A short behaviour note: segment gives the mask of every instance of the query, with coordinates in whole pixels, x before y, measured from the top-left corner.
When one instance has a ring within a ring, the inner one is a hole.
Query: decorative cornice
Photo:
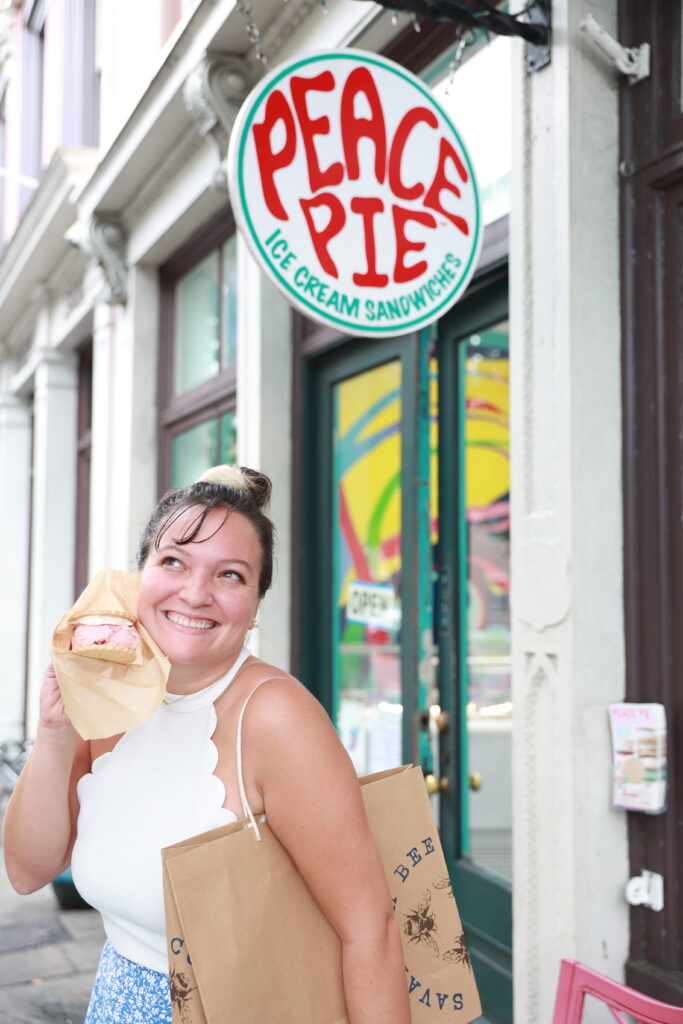
[[[105,283],[104,302],[124,305],[127,301],[127,283],[128,267],[126,259],[127,236],[121,221],[113,216],[94,215],[87,225],[78,220],[66,234],[67,241],[79,249],[100,267],[104,275]]]
[[[207,51],[197,67],[188,75],[182,92],[186,107],[201,136],[212,139],[217,148],[220,164],[214,175],[214,186],[222,190],[227,187],[226,171],[224,165],[230,136],[239,108],[258,77],[254,69],[244,58],[215,51]]]
[[[323,14],[320,0],[287,0],[287,3],[282,5],[280,12],[272,19],[262,33],[262,47],[271,59],[279,52],[300,26],[316,8]]]

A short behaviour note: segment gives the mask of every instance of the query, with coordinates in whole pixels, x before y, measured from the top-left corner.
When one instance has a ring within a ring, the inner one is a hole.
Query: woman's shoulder
[[[315,696],[296,677],[282,669],[255,659],[251,664],[246,665],[244,670],[243,709],[248,703],[248,712],[245,710],[244,729],[257,730],[261,737],[270,737],[273,741],[280,737],[292,737],[293,730],[302,731],[332,728],[329,717]]]
[[[318,701],[299,679],[285,670],[255,658],[244,664],[243,697],[252,706],[261,709],[276,705],[278,710],[286,712],[289,707],[298,708],[303,706],[322,708]]]

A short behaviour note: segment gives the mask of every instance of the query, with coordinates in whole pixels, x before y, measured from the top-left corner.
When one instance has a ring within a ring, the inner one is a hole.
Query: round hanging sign
[[[393,62],[371,53],[350,49],[312,54],[280,65],[259,82],[242,105],[231,136],[228,169],[231,202],[238,226],[261,266],[299,309],[310,317],[345,333],[367,336],[402,334],[434,322],[461,297],[476,266],[483,232],[478,192],[472,163],[454,125],[421,80]]]

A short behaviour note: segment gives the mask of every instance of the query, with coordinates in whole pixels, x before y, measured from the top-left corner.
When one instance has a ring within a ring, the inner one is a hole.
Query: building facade
[[[0,605],[7,629],[0,706],[0,738],[34,732],[40,683],[54,627],[93,572],[105,567],[132,570],[139,532],[158,495],[224,460],[260,467],[272,477],[279,542],[276,581],[261,610],[254,652],[297,673],[327,707],[360,773],[405,761],[421,762],[429,779],[489,1024],[539,1024],[550,1019],[560,957],[569,955],[672,1003],[683,1000],[683,919],[681,907],[681,640],[682,586],[680,265],[681,9],[671,0],[641,6],[633,0],[554,0],[550,63],[530,72],[525,44],[425,21],[417,33],[412,19],[357,0],[267,0],[253,7],[224,0],[24,0],[0,0]],[[419,76],[447,108],[470,148],[483,196],[485,237],[478,268],[465,296],[429,331],[375,340],[348,338],[297,313],[260,271],[235,227],[226,185],[226,150],[240,103],[269,66],[306,51],[349,46],[385,54]],[[659,817],[614,810],[608,704],[625,700],[664,703],[668,722],[668,810]],[[589,13],[626,46],[651,45],[651,75],[633,84],[594,48],[580,25]],[[664,876],[664,908],[628,907],[623,886],[644,868]],[[380,620],[358,610],[370,586],[390,607]]]

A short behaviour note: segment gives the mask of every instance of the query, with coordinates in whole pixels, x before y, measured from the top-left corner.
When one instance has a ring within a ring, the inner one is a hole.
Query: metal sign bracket
[[[537,43],[528,41],[525,48],[526,54],[525,58],[527,72],[532,73],[540,70],[549,64],[551,60],[551,0],[536,0],[525,10],[527,24],[539,26],[545,30],[541,41]]]

